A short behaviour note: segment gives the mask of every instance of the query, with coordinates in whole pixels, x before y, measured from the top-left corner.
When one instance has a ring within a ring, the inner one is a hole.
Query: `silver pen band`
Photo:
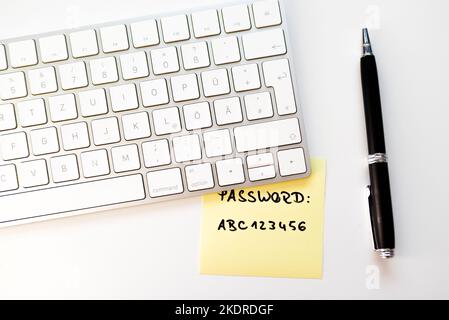
[[[374,153],[376,154],[372,154],[368,155],[368,164],[381,163],[388,162],[388,159],[386,154],[384,153]]]
[[[377,249],[375,250],[379,255],[381,258],[386,259],[394,257],[394,248],[385,248],[381,249]]]

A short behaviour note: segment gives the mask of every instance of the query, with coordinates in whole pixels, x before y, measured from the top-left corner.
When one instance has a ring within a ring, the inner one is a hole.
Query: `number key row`
[[[69,90],[86,87],[89,83],[87,71],[86,62],[80,61],[57,66],[60,77],[62,90]],[[150,75],[147,54],[143,51],[118,56],[124,81],[146,77]],[[116,57],[107,57],[92,60],[88,62],[92,84],[99,85],[115,82],[119,80]],[[28,81],[31,94],[37,95],[55,92],[58,88],[56,77],[56,71],[54,67],[46,67],[28,71]],[[150,51],[152,69],[155,75],[160,75],[180,71],[180,66],[178,55],[177,47],[168,47]],[[27,83],[24,71],[0,75],[0,99],[7,100],[28,96]],[[199,42],[181,46],[179,52],[182,56],[183,65],[186,70],[208,67],[210,63],[208,46],[206,42]],[[211,42],[214,61],[218,65],[240,61],[240,52],[237,39],[234,35],[230,37],[215,39]]]
[[[47,67],[27,71],[31,95],[37,95],[51,93],[59,90],[56,78],[56,71],[54,67]],[[62,90],[69,90],[86,87],[89,83],[87,71],[85,62],[80,61],[58,66]],[[91,82],[95,85],[101,85],[118,81],[119,77],[116,58],[112,57],[90,60],[89,65]],[[128,80],[142,78],[149,76],[149,68],[146,53],[143,51],[119,56],[123,79]],[[159,75],[180,71],[177,47],[168,47],[150,51],[152,67],[155,75]],[[24,72],[13,73],[0,75],[0,99],[7,100],[28,96],[26,81]],[[249,64],[232,68],[233,83],[237,92],[255,89],[261,87],[259,72],[257,64]],[[184,67],[188,70],[210,66],[209,54],[206,41],[182,46],[181,51],[184,63]],[[227,72],[224,68],[201,73],[205,96],[209,97],[229,92],[229,82]],[[212,40],[212,46],[216,64],[233,62],[241,60],[236,38]],[[197,93],[192,96],[175,98],[175,101],[183,101],[189,99],[195,99]],[[182,88],[176,92],[182,92],[185,88]],[[288,77],[286,72],[284,77],[278,80]],[[278,30],[264,32],[273,32]]]

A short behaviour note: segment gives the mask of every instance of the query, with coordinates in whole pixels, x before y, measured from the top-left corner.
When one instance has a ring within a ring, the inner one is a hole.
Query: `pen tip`
[[[363,38],[363,56],[370,55],[374,54],[372,52],[371,44],[369,36],[368,29],[367,28],[363,28],[362,30]]]
[[[363,36],[363,42],[364,46],[366,44],[370,44],[370,42],[368,30],[367,28],[363,28],[362,30]]]

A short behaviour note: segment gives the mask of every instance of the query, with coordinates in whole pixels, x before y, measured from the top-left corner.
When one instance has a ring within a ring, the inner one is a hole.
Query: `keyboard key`
[[[149,194],[151,198],[169,195],[182,193],[184,190],[181,176],[181,172],[179,168],[172,168],[170,169],[162,170],[150,172],[147,173],[147,178],[149,190]]]
[[[0,192],[3,192],[17,189],[18,187],[18,183],[17,178],[16,169],[14,164],[8,164],[10,165],[6,165],[0,166]],[[5,209],[2,205],[2,209],[5,210]]]
[[[64,35],[57,35],[53,36],[44,37],[39,39],[39,43],[41,58],[44,63],[48,63],[53,62],[60,61],[68,59],[68,54],[66,40]]]
[[[238,152],[243,152],[280,146],[298,143],[301,143],[301,136],[299,126],[299,122],[297,118],[291,118],[282,120],[256,124],[234,128],[234,133],[236,144],[236,148]]]
[[[246,112],[248,120],[253,120],[272,117],[274,113],[273,112],[272,104],[271,100],[271,96],[269,92],[263,92],[261,93],[251,94],[244,97]]]
[[[109,90],[110,96],[112,109],[114,112],[118,112],[128,110],[135,109],[139,106],[137,97],[136,88],[134,84],[129,84],[120,86],[110,87]]]
[[[43,215],[47,215],[65,212],[92,208],[96,208],[100,206],[123,203],[144,199],[145,193],[142,177],[139,173],[134,175],[125,176],[75,184],[66,186],[56,187],[19,194],[1,197],[0,202],[2,209],[2,221],[11,221]],[[108,192],[97,192],[100,190],[108,190]],[[61,199],[64,201],[55,201],[55,199]]]
[[[187,130],[192,130],[210,127],[212,126],[211,114],[208,102],[203,102],[199,103],[185,105],[183,106],[184,118]]]
[[[84,122],[77,123],[69,124],[61,127],[61,135],[63,147],[66,151],[84,148],[90,146],[89,134],[88,133],[87,124]]]
[[[257,64],[249,64],[232,68],[232,72],[234,85],[235,90],[238,92],[250,90],[257,89],[261,87],[260,78],[258,69]]]
[[[207,10],[205,11],[197,12],[192,14],[192,21],[194,32],[195,37],[198,38],[221,34],[220,33],[220,26],[218,18],[217,10]]]
[[[8,66],[6,56],[6,51],[4,45],[0,44],[0,71],[5,70],[9,67]]]
[[[239,31],[247,30],[251,28],[251,24],[247,5],[243,4],[244,5],[239,5],[223,8],[222,11],[225,32],[229,33]]]
[[[155,110],[152,112],[155,130],[156,135],[160,135],[178,132],[181,131],[181,127],[178,108],[176,107],[167,108]]]
[[[223,130],[210,131],[203,134],[205,148],[205,152],[208,157],[213,157],[231,154],[232,152],[232,148],[230,136],[228,129],[221,129]]]
[[[27,139],[25,132],[17,132],[9,134],[0,136],[0,147],[2,158],[4,161],[25,158],[29,156],[28,144]]]
[[[142,148],[143,152],[145,167],[155,167],[163,165],[166,165],[171,163],[170,153],[167,139],[162,139],[160,140],[150,141],[142,144]]]
[[[109,174],[110,170],[107,152],[104,148],[99,150],[90,151],[81,153],[81,162],[83,174],[85,178],[95,177]]]
[[[38,62],[35,43],[34,40],[22,40],[24,41],[13,42],[8,45],[9,49],[9,55],[11,66],[14,68],[29,66],[37,64]]]
[[[33,100],[23,101],[17,104],[17,109],[19,120],[19,122],[22,127],[26,127],[38,125],[43,124],[47,122],[47,118],[45,106],[43,99],[37,99]]]
[[[65,64],[59,66],[59,73],[61,81],[61,85],[62,89],[67,90],[78,88],[86,87],[88,84],[86,69],[84,62],[74,62],[76,63]]]
[[[156,79],[158,80],[153,80],[140,83],[140,87],[141,91],[143,105],[146,107],[154,106],[158,105],[167,104],[169,101],[166,79]]]
[[[13,104],[3,104],[5,105],[0,105],[0,132],[3,131],[7,130],[14,129],[17,127],[16,118]]]
[[[161,19],[162,30],[164,41],[167,43],[190,39],[190,34],[186,15],[178,15],[176,16],[167,17]]]
[[[169,73],[176,72],[180,70],[177,52],[176,47],[165,47],[167,48],[156,49],[150,51],[151,58],[153,71],[155,75],[159,75]]]
[[[304,152],[303,148],[296,148],[292,149],[278,151],[277,155],[278,159],[280,174],[283,176],[305,173],[307,171],[306,166]]]
[[[98,146],[108,144],[115,143],[120,141],[120,135],[119,130],[118,121],[116,117],[111,117],[102,119],[93,120],[91,124],[94,144]]]
[[[79,179],[79,172],[77,159],[75,154],[66,155],[57,157],[50,158],[50,164],[52,175],[53,182],[57,183],[62,182],[75,180]]]
[[[197,78],[195,74],[188,74],[186,75],[177,76],[171,78],[171,86],[172,90],[173,98],[175,102],[187,101],[188,100],[197,99],[200,97]]]
[[[129,45],[126,27],[125,25],[118,25],[116,26],[104,27],[100,29],[100,33],[102,44],[103,52],[108,53],[120,51],[129,49]]]
[[[117,68],[116,61],[114,57],[109,57],[105,58],[97,59],[90,61],[90,67],[92,82],[94,85],[98,85],[108,83],[114,82],[118,81],[118,73]]]
[[[215,111],[216,121],[218,125],[222,125],[240,122],[244,121],[243,119],[240,101],[239,97],[230,97],[232,98],[220,99],[214,101],[214,107]]]
[[[245,180],[243,169],[243,164],[241,158],[236,158],[234,159],[230,159],[217,161],[216,164],[218,183],[221,186],[225,186],[234,184],[243,183]]]
[[[18,165],[18,174],[20,185],[26,188],[31,187],[46,185],[49,183],[46,161],[42,159],[38,160],[23,162]]]
[[[201,149],[199,139],[197,134],[190,134],[192,135],[187,135],[179,137],[174,137],[172,141],[174,152],[176,162],[181,162],[201,159]]]
[[[94,30],[82,30],[84,31],[79,31],[69,34],[71,44],[72,54],[74,58],[86,57],[88,56],[97,55],[99,52],[96,34]]]
[[[23,72],[18,72],[14,73],[0,75],[0,97],[2,100],[6,100],[24,97],[27,96],[27,90],[25,81],[25,77]]]
[[[218,65],[226,64],[240,61],[241,59],[239,46],[238,41],[236,36],[228,36],[230,37],[218,38],[211,40],[212,46],[212,50],[215,64]]]
[[[105,114],[109,111],[107,106],[105,90],[103,89],[94,89],[96,90],[91,90],[78,93],[80,107],[82,116],[86,117]]]
[[[140,163],[138,149],[136,144],[130,144],[132,145],[121,146],[112,148],[111,151],[112,159],[114,170],[117,173],[129,171],[136,170],[140,168]]]
[[[207,97],[215,96],[230,93],[230,88],[228,74],[226,69],[217,69],[209,71],[203,72],[202,71],[201,75],[203,86],[204,95]]]
[[[211,164],[209,163],[201,163],[203,164],[190,165],[185,167],[185,171],[188,191],[192,191],[209,189],[214,187],[214,182],[212,173]]]
[[[30,90],[33,95],[38,95],[57,91],[58,87],[57,84],[55,71],[54,67],[44,68],[36,69],[28,71],[28,75],[30,87]]]
[[[282,60],[277,60],[266,62],[262,64],[265,82],[267,87],[273,87],[275,95],[277,110],[279,115],[283,115],[296,113],[296,106],[289,64],[287,59],[280,59]]]
[[[147,20],[134,23],[131,24],[131,30],[133,42],[134,47],[139,48],[159,44],[160,40],[159,39],[159,35],[156,21],[152,19],[153,20]]]
[[[77,106],[76,108],[75,98],[74,94],[67,94],[63,95],[55,96],[48,98],[49,109],[52,122],[55,122],[74,119],[78,117]]]
[[[151,134],[149,119],[147,112],[138,112],[140,113],[127,114],[122,116],[122,124],[124,135],[125,140],[132,140],[144,138],[149,137]]]
[[[274,164],[273,155],[270,153],[263,153],[261,154],[251,155],[247,157],[247,166],[249,169],[254,168],[267,166],[272,165]]]
[[[248,169],[248,174],[250,182],[251,181],[256,181],[268,179],[273,178],[276,176],[275,168],[273,164],[268,166],[260,167]]]
[[[206,42],[199,42],[197,43],[193,43],[181,46],[181,50],[184,68],[184,69],[189,70],[205,67],[209,66],[210,64],[208,49]]]
[[[120,61],[123,79],[128,80],[140,78],[149,76],[149,73],[147,59],[145,52],[144,51],[128,54],[120,56]]]
[[[32,130],[30,134],[31,145],[34,155],[41,155],[53,153],[58,152],[60,149],[58,140],[57,131],[55,127],[51,127],[47,128]]]
[[[268,1],[258,1],[252,4],[256,28],[259,28],[277,25],[282,23],[280,11],[279,4],[277,0],[270,0]]]
[[[283,30],[281,29],[274,29],[270,30],[262,31],[259,32],[246,34],[242,36],[242,40],[245,57],[248,60],[256,59],[273,56],[282,55],[287,52]]]

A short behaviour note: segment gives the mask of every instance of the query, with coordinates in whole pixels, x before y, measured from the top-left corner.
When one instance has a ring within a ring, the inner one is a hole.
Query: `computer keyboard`
[[[304,137],[304,128],[295,87],[293,62],[284,11],[278,1],[255,1],[223,7],[121,21],[77,29],[0,41],[0,226],[22,223],[113,208],[170,200],[233,188],[250,186],[306,177],[310,174],[310,160]]]

